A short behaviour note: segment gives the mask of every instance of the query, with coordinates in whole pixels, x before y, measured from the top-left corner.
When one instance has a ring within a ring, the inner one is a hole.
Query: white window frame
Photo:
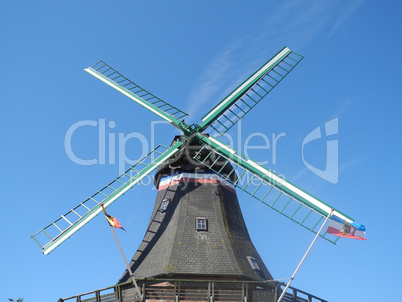
[[[163,213],[167,212],[169,204],[170,204],[171,200],[172,199],[163,199],[160,207],[160,212]]]
[[[261,271],[260,267],[257,261],[254,257],[250,256],[247,256],[247,258],[251,267],[255,270]]]
[[[197,231],[208,231],[208,220],[204,217],[196,217],[195,226]],[[200,224],[201,223],[203,224]]]

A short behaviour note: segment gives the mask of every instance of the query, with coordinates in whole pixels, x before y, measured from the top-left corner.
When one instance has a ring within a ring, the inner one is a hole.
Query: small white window
[[[166,212],[170,201],[170,199],[164,199],[162,202],[160,209],[161,212],[164,213]]]
[[[249,262],[251,266],[254,270],[261,270],[255,258],[250,256],[247,257]]]
[[[196,220],[196,230],[199,231],[206,231],[208,230],[208,226],[207,219],[204,217],[197,217]]]

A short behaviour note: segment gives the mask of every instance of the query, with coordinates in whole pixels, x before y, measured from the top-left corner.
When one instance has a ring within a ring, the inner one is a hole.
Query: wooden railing
[[[248,281],[207,280],[171,279],[137,279],[137,282],[141,289],[142,297],[143,301],[150,302],[162,301],[169,302],[176,302],[180,301],[185,302],[194,301],[217,302],[276,302],[278,299],[285,285],[284,283],[273,281],[262,282]],[[139,301],[137,292],[131,282],[117,285],[58,300],[60,302],[133,302]],[[327,301],[308,293],[290,286],[282,301],[285,302],[327,302]]]

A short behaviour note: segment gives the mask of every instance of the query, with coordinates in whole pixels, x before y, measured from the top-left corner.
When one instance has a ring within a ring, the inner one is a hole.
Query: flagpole
[[[123,251],[119,241],[112,225],[111,226],[109,222],[109,225],[111,229],[115,239],[120,251],[123,258],[125,262],[127,269],[134,284],[140,300],[141,302],[143,301],[140,289],[139,288],[133,274],[128,262]],[[102,203],[101,206],[106,216],[106,211],[104,208],[104,207]]]
[[[334,210],[335,209],[331,209],[330,213],[329,213],[324,222],[320,228],[316,235],[305,254],[299,264],[289,281],[282,293],[277,302],[280,302],[285,294],[290,285],[305,259],[321,232],[324,226],[332,214]]]
[[[133,274],[129,265],[126,258],[124,253],[119,242],[113,227],[111,225],[110,227],[113,233],[115,239],[122,255],[124,260],[127,267],[127,269],[134,284],[137,292],[139,296],[140,301],[142,302],[142,298],[140,290],[137,284]]]

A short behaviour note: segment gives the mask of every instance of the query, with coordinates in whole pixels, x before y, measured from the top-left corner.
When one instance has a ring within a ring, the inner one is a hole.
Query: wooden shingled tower
[[[262,100],[302,60],[302,56],[284,47],[212,109],[201,120],[201,124],[185,124],[186,113],[164,101],[130,80],[105,62],[100,61],[85,70],[90,74],[123,94],[178,129],[182,134],[175,137],[170,146],[159,145],[133,166],[94,194],[32,236],[40,246],[44,254],[48,254],[79,230],[146,176],[155,171],[155,185],[158,189],[155,204],[145,236],[128,266],[129,270],[124,273],[114,290],[112,301],[266,301],[276,301],[281,285],[273,279],[250,239],[237,198],[236,190],[243,190],[262,203],[314,233],[319,233],[318,226],[323,219],[331,214],[351,224],[353,219],[280,177],[276,174],[217,139],[224,134]],[[335,244],[338,238],[327,234],[321,235]],[[139,282],[135,292],[131,291],[136,278]],[[94,301],[101,301],[98,290]],[[133,272],[131,284],[129,269]],[[302,301],[311,300],[311,295]]]
[[[205,166],[191,159],[183,152],[163,163],[159,168],[155,177],[155,185],[158,189],[155,205],[150,220],[147,231],[141,244],[130,263],[131,269],[136,278],[165,277],[178,279],[197,278],[217,279],[272,280],[272,277],[250,239],[241,211],[233,183],[237,180],[234,173],[229,182],[226,178],[233,168],[229,164],[224,167],[221,172],[224,177],[220,176]],[[130,277],[127,270],[119,282],[127,282]],[[211,156],[216,161],[217,155]],[[221,166],[226,162],[221,161]],[[197,148],[201,146],[192,146]]]

